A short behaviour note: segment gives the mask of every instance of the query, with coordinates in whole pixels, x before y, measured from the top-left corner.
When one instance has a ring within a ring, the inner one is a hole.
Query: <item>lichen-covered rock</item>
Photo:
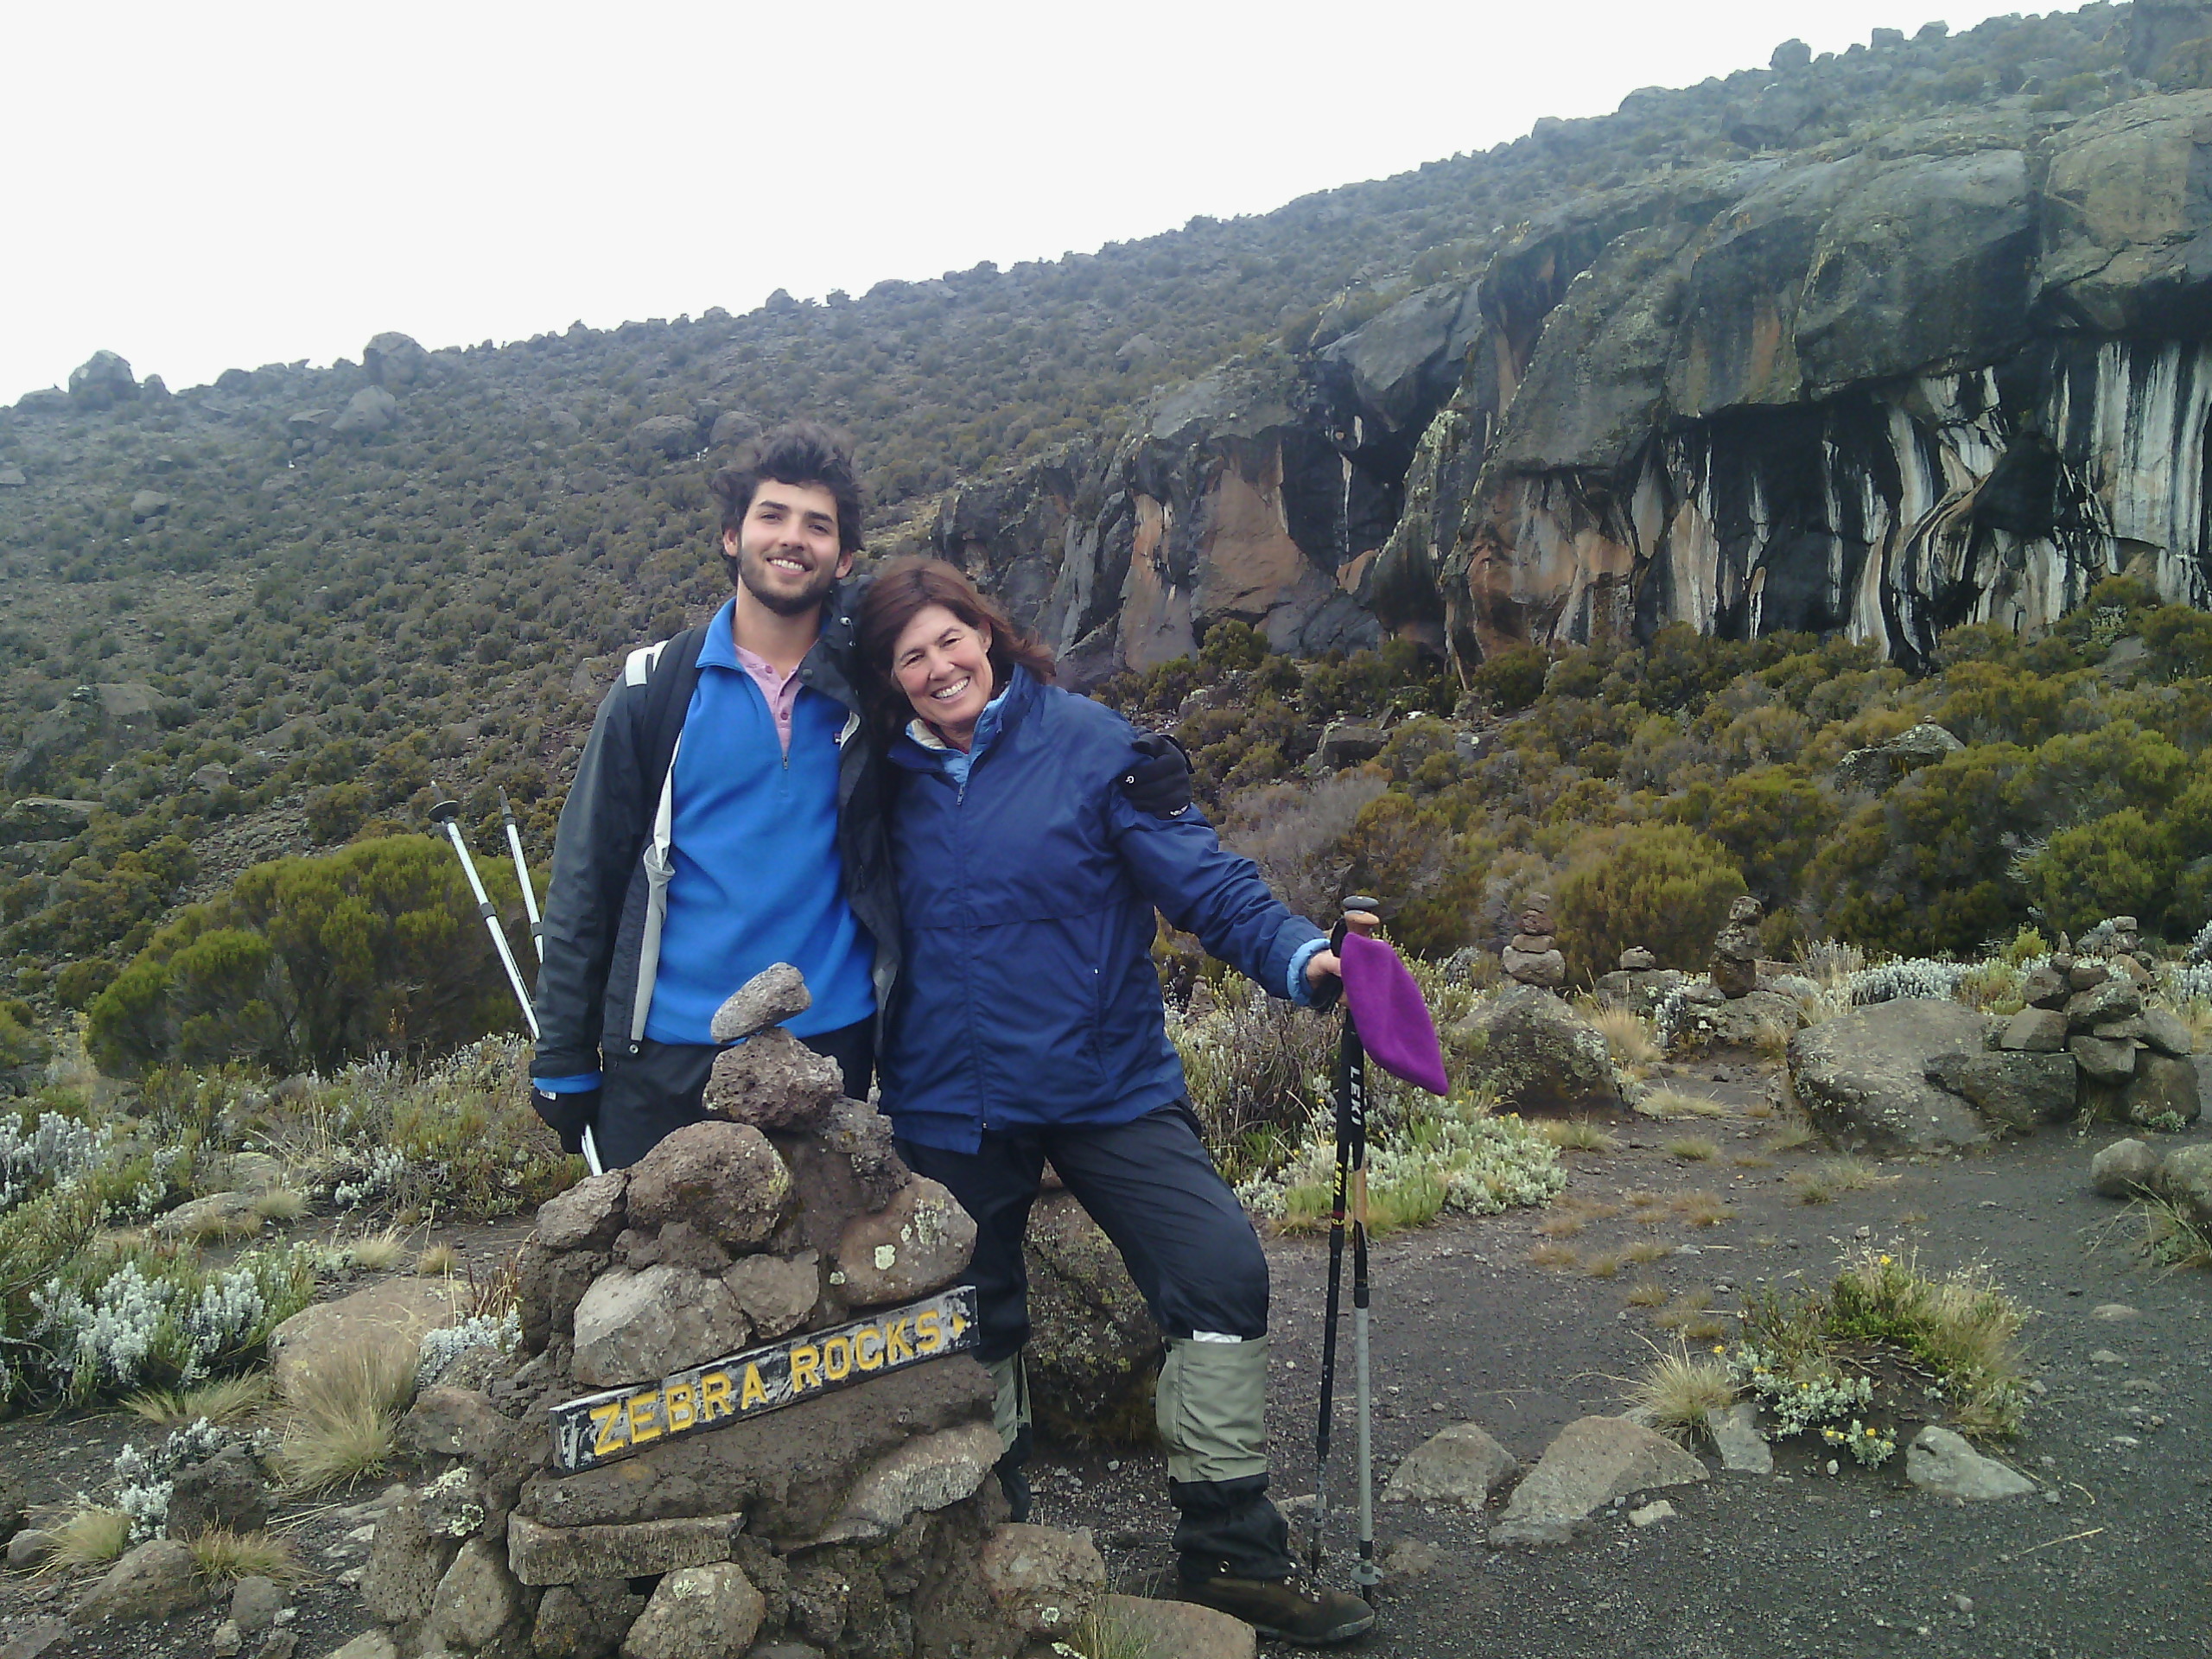
[[[1150,1384],[1165,1344],[1111,1240],[1090,1219],[1072,1193],[1059,1190],[1042,1194],[1032,1209],[1025,1244],[1033,1335],[1026,1352],[1033,1416],[1041,1431],[1066,1441],[1143,1440],[1151,1436]]]
[[[912,1300],[954,1282],[969,1262],[976,1236],[976,1224],[947,1189],[933,1180],[918,1178],[899,1190],[882,1211],[856,1217],[845,1227],[831,1276],[849,1306],[862,1306]]]
[[[2072,1116],[2076,1109],[2077,1076],[2074,1058],[2065,1052],[1980,1052],[1932,1057],[1924,1075],[1943,1089],[1970,1102],[1991,1121],[2021,1133]]]
[[[395,1625],[421,1619],[429,1613],[437,1586],[458,1548],[451,1537],[435,1537],[425,1524],[421,1505],[413,1491],[404,1489],[395,1496],[378,1519],[360,1583],[361,1599],[372,1617]]]
[[[1623,1103],[1606,1040],[1596,1027],[1551,992],[1535,987],[1516,985],[1480,1007],[1448,1033],[1455,1074],[1495,1084],[1503,1107],[1523,1112],[1559,1112],[1618,1109]]]
[[[791,1174],[759,1128],[711,1120],[680,1128],[662,1140],[630,1172],[626,1208],[630,1225],[642,1229],[676,1220],[683,1220],[736,1252],[756,1249],[772,1236],[792,1193]]]
[[[766,1600],[736,1563],[727,1561],[672,1571],[655,1587],[646,1606],[629,1630],[623,1646],[624,1659],[740,1659],[757,1636],[766,1611]]]
[[[2212,1228],[2212,1146],[2201,1144],[2176,1149],[2164,1156],[2156,1173],[2154,1185],[2157,1195],[2186,1209],[2199,1227]]]
[[[1033,1637],[1063,1638],[1084,1620],[1106,1588],[1106,1569],[1087,1532],[1073,1534],[1036,1525],[1006,1523],[995,1528],[982,1551],[978,1568],[992,1599],[1014,1628]]]
[[[2141,1141],[2132,1138],[2116,1141],[2100,1150],[2092,1160],[2089,1176],[2094,1190],[2105,1197],[2128,1198],[2151,1187],[2160,1169],[2160,1155]]]
[[[429,1629],[449,1643],[471,1650],[488,1646],[504,1628],[519,1622],[524,1611],[523,1593],[506,1566],[504,1549],[478,1537],[462,1544],[435,1591],[429,1619]]]
[[[1684,1003],[1669,1049],[1675,1053],[1692,1053],[1708,1049],[1757,1049],[1785,1038],[1807,1024],[1803,1007],[1796,997],[1770,989],[1756,988],[1718,1001]]]

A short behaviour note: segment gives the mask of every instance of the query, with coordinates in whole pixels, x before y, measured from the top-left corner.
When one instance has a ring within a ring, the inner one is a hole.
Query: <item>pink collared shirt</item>
[[[764,658],[732,640],[738,661],[760,687],[774,719],[784,755],[788,758],[791,739],[794,708],[802,686],[796,666],[789,674],[781,673]]]

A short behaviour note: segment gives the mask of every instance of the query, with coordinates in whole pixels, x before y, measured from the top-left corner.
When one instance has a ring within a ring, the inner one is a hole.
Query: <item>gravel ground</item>
[[[1827,1283],[1844,1252],[1865,1245],[1914,1251],[1930,1271],[1980,1262],[2033,1312],[2025,1339],[2039,1385],[2022,1439],[2000,1452],[2046,1485],[2048,1495],[1966,1507],[1927,1498],[1904,1484],[1902,1457],[1872,1472],[1781,1445],[1772,1477],[1728,1475],[1664,1493],[1677,1514],[1643,1530],[1611,1513],[1585,1538],[1560,1548],[1491,1550],[1484,1516],[1446,1507],[1378,1505],[1378,1547],[1389,1565],[1378,1630],[1357,1650],[1379,1656],[1649,1656],[1651,1659],[1815,1659],[1893,1652],[2095,1659],[2212,1652],[2212,1274],[2148,1272],[2135,1258],[2123,1208],[2088,1190],[2088,1158],[2115,1134],[2058,1130],[1971,1159],[1880,1164],[1871,1185],[1808,1205],[1794,1184],[1823,1154],[1769,1151],[1765,1074],[1742,1065],[1675,1080],[1728,1113],[1685,1124],[1626,1123],[1618,1153],[1568,1154],[1573,1183],[1551,1210],[1445,1222],[1378,1244],[1374,1260],[1376,1482],[1433,1432],[1456,1421],[1478,1421],[1528,1465],[1570,1420],[1622,1409],[1624,1385],[1669,1338],[1628,1293],[1646,1278],[1678,1298],[1704,1290],[1721,1319],[1762,1283]],[[1093,1529],[1120,1588],[1152,1588],[1170,1571],[1163,1470],[1154,1452],[1046,1452],[1035,1469],[1039,1522]],[[1275,1240],[1274,1415],[1281,1495],[1308,1493],[1327,1252],[1319,1239]],[[367,1547],[366,1491],[339,1504],[292,1509],[277,1519],[316,1576],[296,1597],[299,1656],[316,1659],[368,1625],[350,1581]],[[112,1414],[14,1422],[8,1465],[41,1501],[100,1487],[116,1449],[143,1427]],[[206,1656],[219,1609],[83,1640],[58,1654]],[[0,1574],[0,1656],[74,1593],[58,1580]],[[442,1231],[486,1262],[512,1249],[518,1226]],[[1663,1259],[1592,1277],[1588,1261],[1644,1240],[1669,1247]],[[1340,1503],[1351,1473],[1348,1351],[1332,1489]],[[1351,1527],[1341,1507],[1329,1531],[1328,1574],[1350,1585]],[[1724,1199],[1729,1219],[1692,1227],[1670,1201],[1694,1192]],[[1664,1149],[1688,1132],[1713,1138],[1720,1155],[1690,1162]],[[1567,1236],[1536,1230],[1580,1209],[1584,1225]],[[1533,1265],[1538,1246],[1573,1250],[1573,1264]]]

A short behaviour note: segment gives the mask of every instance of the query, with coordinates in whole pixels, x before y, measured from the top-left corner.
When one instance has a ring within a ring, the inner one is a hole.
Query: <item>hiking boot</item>
[[[1325,1646],[1346,1642],[1368,1631],[1375,1622],[1375,1610],[1358,1597],[1319,1588],[1308,1594],[1289,1582],[1224,1576],[1181,1580],[1178,1592],[1182,1599],[1226,1612],[1254,1626],[1260,1633],[1301,1646]]]

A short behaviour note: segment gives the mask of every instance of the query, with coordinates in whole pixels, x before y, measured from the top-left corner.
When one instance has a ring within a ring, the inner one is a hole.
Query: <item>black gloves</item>
[[[541,1119],[557,1135],[564,1152],[575,1156],[582,1154],[584,1132],[595,1121],[602,1094],[599,1089],[564,1093],[550,1093],[532,1086],[531,1104]]]
[[[1179,817],[1192,804],[1192,769],[1185,752],[1173,736],[1160,733],[1140,732],[1135,739],[1139,759],[1120,780],[1131,805],[1141,812],[1162,817]]]

